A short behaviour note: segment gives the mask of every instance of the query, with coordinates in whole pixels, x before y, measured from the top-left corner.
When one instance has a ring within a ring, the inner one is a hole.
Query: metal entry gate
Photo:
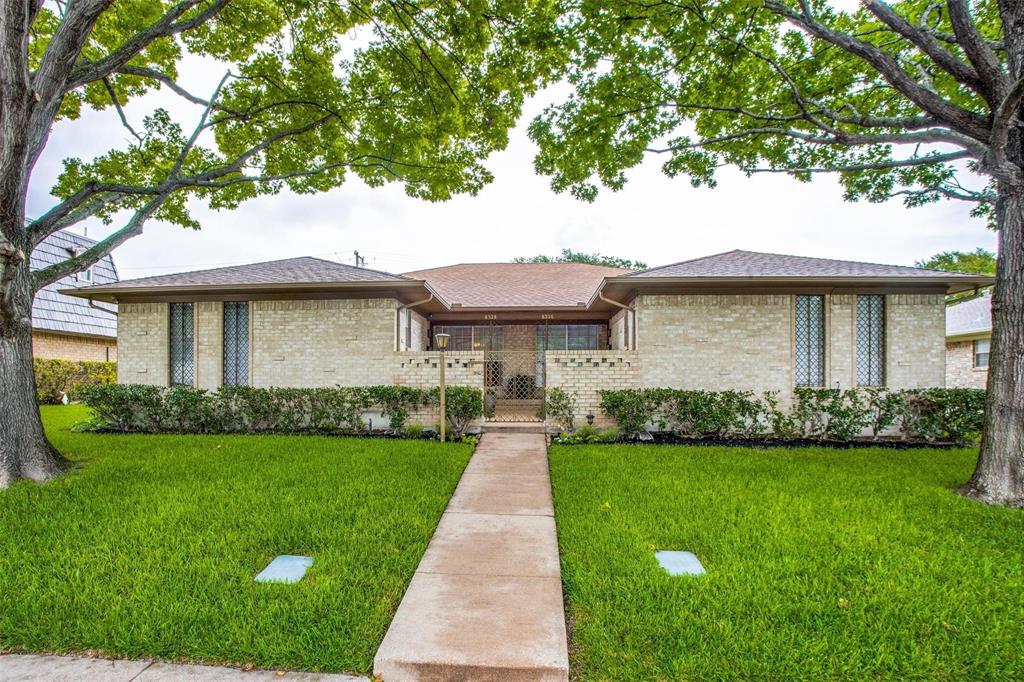
[[[543,400],[545,368],[543,350],[502,350],[498,351],[484,350],[484,404],[486,417],[492,421],[541,421],[540,416]]]

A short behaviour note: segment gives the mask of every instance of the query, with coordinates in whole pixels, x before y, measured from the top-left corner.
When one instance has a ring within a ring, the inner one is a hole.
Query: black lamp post
[[[439,408],[440,413],[439,434],[441,443],[446,441],[446,416],[445,393],[445,371],[446,361],[444,355],[449,343],[450,335],[446,333],[437,333],[435,336],[435,345],[440,352],[440,359],[439,366],[440,370],[439,379]]]

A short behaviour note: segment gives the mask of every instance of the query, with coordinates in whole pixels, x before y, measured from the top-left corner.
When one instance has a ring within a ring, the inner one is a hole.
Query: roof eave
[[[986,328],[980,328],[972,330],[968,330],[953,332],[947,332],[946,337],[947,341],[961,341],[989,337],[992,333],[991,327]]]
[[[915,276],[843,277],[746,276],[740,277],[709,277],[705,276],[691,277],[648,277],[626,276],[606,277],[591,299],[591,305],[608,285],[626,285],[637,289],[680,285],[723,286],[761,284],[781,286],[833,286],[837,285],[860,286],[945,286],[948,293],[957,293],[992,286],[995,282],[994,277],[966,275],[962,277]]]
[[[61,294],[116,304],[118,299],[198,295],[236,294],[273,294],[369,292],[382,292],[412,289],[425,291],[433,296],[435,301],[445,309],[450,309],[450,305],[436,290],[423,280],[370,280],[335,282],[310,282],[243,284],[233,285],[215,284],[131,287],[109,287],[101,285],[58,290]]]

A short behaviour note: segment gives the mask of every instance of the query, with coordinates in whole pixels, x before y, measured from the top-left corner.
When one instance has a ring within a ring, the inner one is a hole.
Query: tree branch
[[[123,125],[140,143],[143,142],[142,136],[131,126],[121,105],[117,97],[115,90],[110,82],[109,78],[103,78],[102,81],[111,99],[113,105]]]
[[[935,37],[924,30],[913,25],[881,0],[863,0],[868,10],[894,31],[909,41],[936,62],[940,67],[962,83],[984,96],[988,94],[974,68],[959,59],[942,45]]]
[[[858,163],[829,167],[799,167],[795,166],[775,168],[753,167],[740,167],[745,173],[836,173],[855,172],[877,170],[887,170],[899,168],[915,167],[965,159],[971,157],[967,151],[959,151],[942,154],[934,154],[904,159],[893,159],[885,161]]]
[[[32,289],[36,291],[65,277],[84,270],[106,256],[115,248],[129,239],[142,233],[145,222],[155,213],[170,193],[156,196],[138,209],[123,227],[75,256],[32,273]]]
[[[114,73],[152,79],[166,86],[173,92],[189,102],[206,107],[211,106],[210,101],[194,95],[182,87],[169,76],[152,68],[135,66],[126,64],[118,68]],[[236,111],[216,103],[212,103],[213,110],[222,111],[241,116],[241,112]]]
[[[158,39],[172,36],[199,26],[213,18],[227,5],[230,0],[215,0],[204,10],[188,20],[178,21],[183,15],[206,0],[182,0],[171,8],[150,26],[134,35],[105,57],[99,60],[82,62],[77,65],[67,81],[64,91],[70,91],[87,83],[96,81],[110,75],[127,64],[129,60],[143,51],[153,42]]]
[[[804,12],[799,14],[780,0],[765,0],[765,8],[821,40],[825,41],[861,58],[869,64],[896,90],[928,114],[932,115],[955,130],[982,143],[987,143],[989,137],[987,123],[984,118],[975,113],[951,103],[916,82],[907,74],[893,57],[874,45],[823,25],[812,16],[807,5],[803,3]]]
[[[81,52],[88,40],[94,26],[100,15],[112,4],[113,0],[80,0],[69,4],[65,15],[51,38],[38,67],[31,79],[35,102],[31,112],[28,130],[29,154],[29,168],[33,166],[49,133],[50,127],[63,98],[67,81]]]
[[[985,88],[986,99],[994,107],[1005,98],[1011,84],[1001,67],[1000,63],[994,52],[980,33],[969,14],[965,0],[947,0],[948,15],[958,42],[968,59],[973,65]]]
[[[856,134],[839,131],[823,135],[819,135],[793,129],[772,127],[752,128],[683,145],[673,145],[662,148],[648,148],[644,150],[653,153],[669,153],[687,149],[701,148],[754,136],[765,135],[790,137],[809,144],[847,146],[864,146],[886,144],[926,144],[949,143],[966,147],[959,158],[965,158],[969,156],[980,158],[986,151],[984,147],[947,129],[935,128],[912,132]]]
[[[1024,184],[1024,170],[1010,161],[1007,155],[1007,150],[1011,126],[1019,111],[1024,98],[1024,76],[1012,86],[993,116],[992,130],[988,155],[983,160],[983,166],[997,178],[1018,185]]]

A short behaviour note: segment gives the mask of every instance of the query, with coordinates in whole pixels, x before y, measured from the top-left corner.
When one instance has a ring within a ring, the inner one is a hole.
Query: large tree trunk
[[[30,171],[29,126],[30,114],[34,100],[28,77],[26,39],[30,16],[30,2],[6,3],[0,15],[0,489],[21,478],[43,481],[59,473],[65,461],[47,439],[43,430],[35,397],[32,346],[31,310],[33,291],[29,260],[30,245],[25,229],[25,199]]]
[[[31,294],[28,263],[26,259],[8,286],[9,303],[15,315],[0,326],[0,489],[16,480],[25,478],[40,481],[46,480],[60,473],[66,461],[50,443],[44,433],[35,397],[31,329]]]
[[[987,386],[985,425],[978,463],[972,478],[960,491],[965,495],[988,503],[1024,507],[1024,192],[1019,188],[1012,190],[1001,187],[998,204],[999,242],[996,283],[992,299],[992,314],[993,330],[990,367]]]

